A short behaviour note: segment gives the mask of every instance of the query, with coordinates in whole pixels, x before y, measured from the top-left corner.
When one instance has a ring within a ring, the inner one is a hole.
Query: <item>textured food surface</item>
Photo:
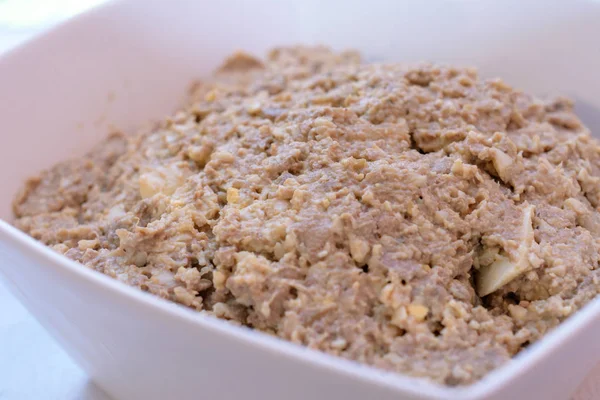
[[[451,385],[469,384],[502,364],[592,299],[599,292],[600,184],[600,148],[565,99],[542,100],[515,89],[500,80],[482,80],[474,69],[432,65],[363,64],[356,52],[333,53],[324,48],[293,47],[272,50],[263,61],[243,53],[233,54],[212,77],[194,85],[184,108],[149,131],[133,136],[113,134],[85,157],[63,162],[29,180],[13,203],[17,227],[70,258],[137,288],[199,310],[315,349],[374,366]]]

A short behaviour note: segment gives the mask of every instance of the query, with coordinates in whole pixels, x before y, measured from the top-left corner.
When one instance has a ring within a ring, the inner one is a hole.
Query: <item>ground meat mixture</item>
[[[14,202],[16,226],[69,258],[140,289],[184,305],[327,353],[390,370],[451,385],[469,384],[505,362],[591,300],[599,292],[600,200],[600,147],[573,112],[570,100],[541,100],[514,89],[500,80],[481,80],[474,69],[432,65],[363,64],[355,52],[333,53],[323,48],[296,47],[273,49],[264,61],[242,53],[233,54],[211,78],[193,85],[186,107],[151,130],[134,136],[112,135],[84,158],[66,161],[29,180]]]

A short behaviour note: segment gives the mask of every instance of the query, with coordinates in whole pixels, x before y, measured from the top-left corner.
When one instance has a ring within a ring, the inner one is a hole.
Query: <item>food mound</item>
[[[500,80],[482,80],[473,69],[432,65],[364,64],[355,52],[334,53],[324,48],[293,47],[272,50],[264,61],[243,53],[235,53],[208,79],[194,85],[183,109],[150,130],[131,137],[114,133],[85,157],[63,162],[29,180],[15,201],[16,226],[69,258],[137,288],[204,312],[331,354],[389,370],[452,385],[469,384],[504,363],[595,297],[600,289],[598,248],[600,244],[600,148],[565,99],[544,101],[514,89]]]

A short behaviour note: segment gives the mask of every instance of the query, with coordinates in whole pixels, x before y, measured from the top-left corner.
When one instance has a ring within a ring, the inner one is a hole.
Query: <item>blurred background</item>
[[[106,1],[107,0],[0,0],[0,51],[5,51],[15,46],[21,42],[27,39],[37,32],[44,30],[61,21],[83,11]]]

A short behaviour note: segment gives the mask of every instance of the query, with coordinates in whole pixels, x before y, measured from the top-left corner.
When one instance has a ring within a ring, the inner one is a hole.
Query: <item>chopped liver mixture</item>
[[[451,385],[469,384],[507,361],[595,297],[600,290],[599,248],[600,242],[600,148],[566,99],[542,100],[515,89],[500,80],[481,80],[474,69],[433,65],[363,64],[355,52],[334,53],[324,48],[296,47],[273,49],[263,61],[243,53],[233,54],[211,78],[194,85],[184,108],[149,131],[133,136],[114,134],[84,157],[63,162],[29,180],[14,202],[16,226],[67,257],[142,290],[196,309],[327,353],[386,369]]]

